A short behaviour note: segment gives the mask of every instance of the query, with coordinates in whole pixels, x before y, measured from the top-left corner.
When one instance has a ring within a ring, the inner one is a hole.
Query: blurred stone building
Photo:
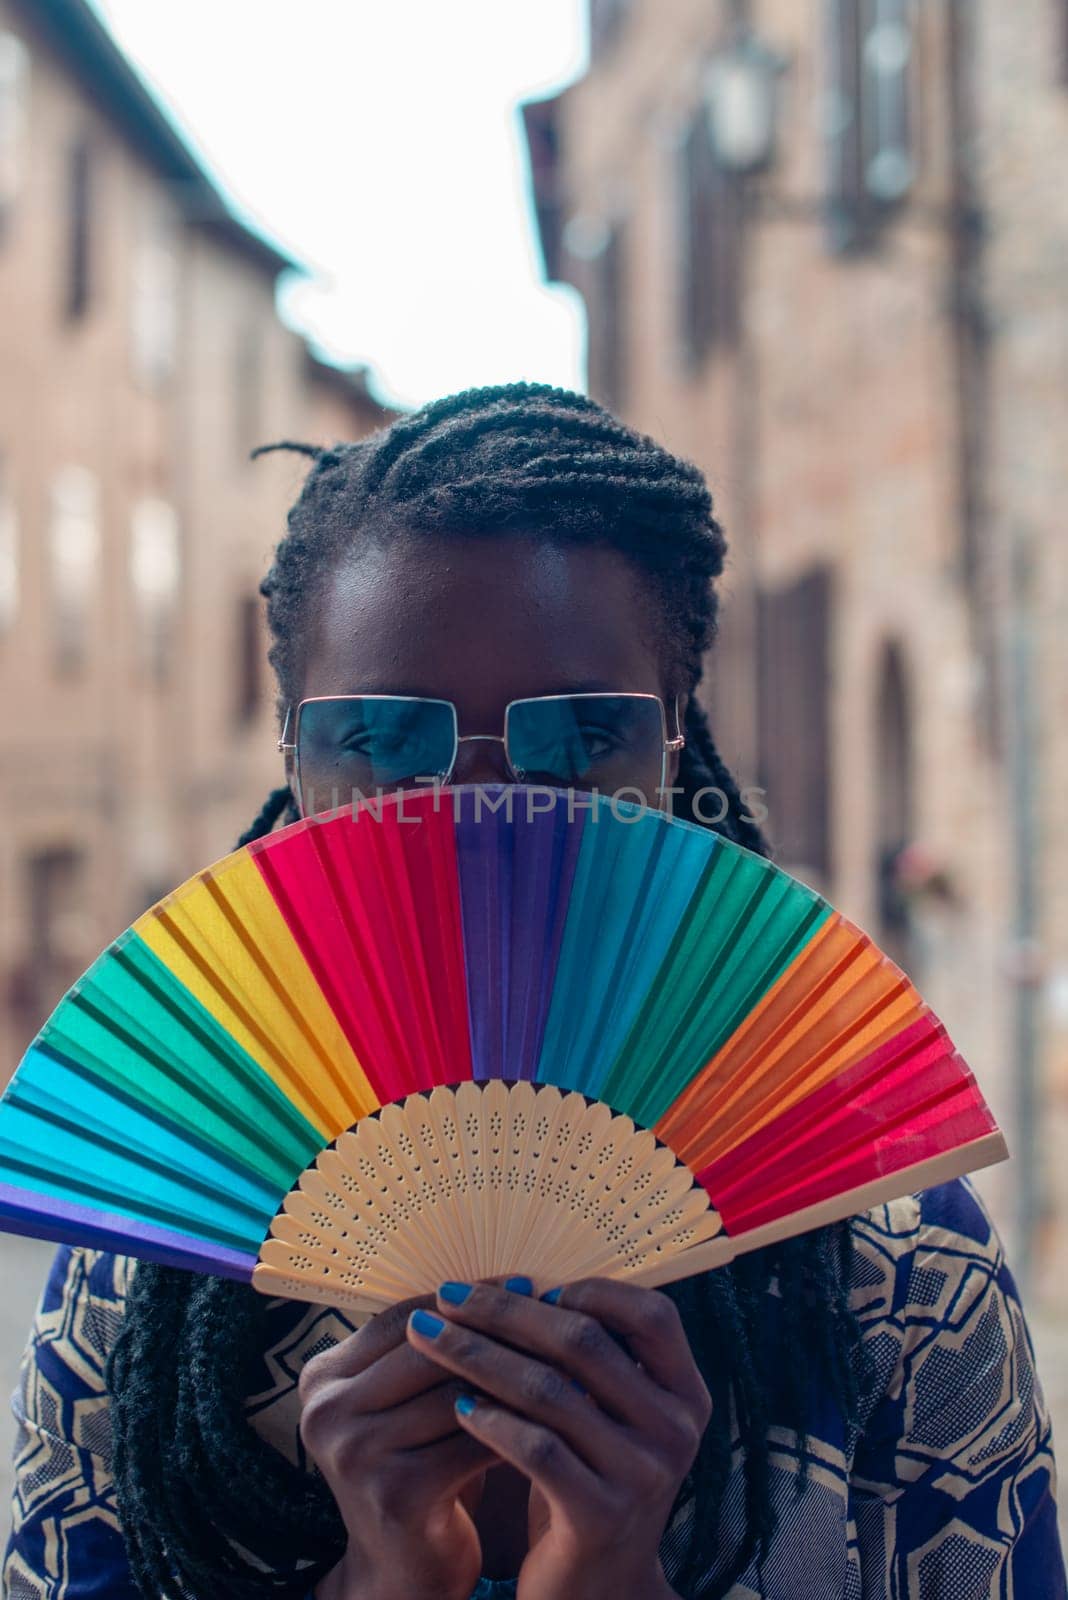
[[[0,0],[0,699],[4,708],[0,763],[0,1082],[51,1005],[98,951],[157,896],[229,848],[280,776],[258,585],[308,463],[290,454],[248,461],[251,447],[283,436],[324,442],[360,436],[390,419],[369,391],[364,370],[344,372],[318,359],[275,313],[276,279],[297,265],[234,215],[83,0]]]
[[[590,392],[706,471],[732,544],[721,639],[709,662],[707,693],[721,749],[746,782],[764,785],[777,856],[873,933],[914,976],[973,1064],[1009,1135],[1017,1160],[981,1178],[1022,1269],[1030,1262],[1051,1294],[1068,1297],[1068,1168],[1058,1155],[1068,1133],[1068,584],[1068,187],[1068,9],[1063,0],[941,0],[591,0],[589,71],[556,97],[523,107],[546,276],[575,286],[588,304]]]

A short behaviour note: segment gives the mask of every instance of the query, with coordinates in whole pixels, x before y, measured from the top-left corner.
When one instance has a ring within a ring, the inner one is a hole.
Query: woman
[[[534,1301],[527,1281],[445,1286],[352,1332],[340,1316],[209,1279],[85,1251],[60,1250],[39,1312],[17,1402],[21,1433],[6,1594],[14,1598],[315,1595],[322,1600],[466,1600],[472,1593],[542,1600],[764,1595],[771,1600],[979,1600],[993,1594],[1064,1600],[1049,1425],[1015,1288],[986,1213],[968,1184],[955,1182],[659,1292],[593,1278]],[[695,693],[712,633],[725,545],[702,474],[576,393],[523,383],[446,397],[363,442],[310,453],[315,460],[264,585],[281,706],[367,694],[452,700],[460,730],[452,782],[515,781],[500,734],[510,701],[601,692],[657,696],[667,711],[657,748],[635,752],[632,784],[676,790],[675,813],[694,819],[698,790],[720,790],[727,808],[718,830],[756,850],[764,844],[716,750]],[[244,839],[297,816],[292,771]]]

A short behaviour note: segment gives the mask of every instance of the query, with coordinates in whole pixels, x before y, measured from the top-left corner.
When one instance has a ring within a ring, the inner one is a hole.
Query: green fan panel
[[[189,1133],[285,1192],[296,1172],[312,1161],[323,1146],[322,1136],[284,1097],[273,1082],[134,932],[128,930],[88,971],[42,1030],[39,1043],[77,1064],[104,1085],[111,1084],[146,1111]]]

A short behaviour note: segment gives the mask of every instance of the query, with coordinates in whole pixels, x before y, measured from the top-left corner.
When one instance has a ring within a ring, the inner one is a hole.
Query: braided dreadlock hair
[[[358,442],[321,449],[288,440],[259,448],[299,450],[314,460],[261,589],[266,600],[280,707],[299,699],[309,627],[317,598],[337,563],[363,544],[404,534],[518,536],[609,546],[626,556],[645,578],[656,608],[667,670],[689,696],[676,813],[704,823],[693,807],[699,790],[715,788],[729,806],[716,830],[760,853],[767,852],[693,694],[717,622],[715,581],[724,567],[725,543],[702,472],[577,393],[536,383],[467,390],[434,402]],[[124,1322],[108,1363],[117,1498],[133,1575],[144,1596],[250,1599],[301,1594],[340,1559],[346,1541],[340,1517],[322,1478],[289,1462],[249,1427],[243,1408],[266,1337],[265,1298],[233,1282],[145,1264],[133,1276]],[[754,1558],[763,1559],[774,1530],[767,1436],[773,1423],[794,1432],[802,1452],[814,1387],[831,1396],[853,1426],[860,1407],[864,1365],[859,1329],[848,1305],[851,1234],[844,1224],[747,1256],[730,1267],[669,1286],[714,1404],[713,1416],[676,1505],[693,1496],[696,1506],[681,1592],[694,1596],[717,1555],[719,1512],[737,1441],[744,1456],[745,1537],[708,1595],[724,1595]],[[288,787],[274,790],[240,844],[297,817]],[[772,1336],[766,1315],[772,1283],[781,1313]]]

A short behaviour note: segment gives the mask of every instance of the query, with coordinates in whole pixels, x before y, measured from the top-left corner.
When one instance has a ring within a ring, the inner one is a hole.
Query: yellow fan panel
[[[264,1069],[288,1098],[323,1134],[325,1143],[380,1106],[378,1099],[308,967],[254,861],[240,851],[194,879],[139,918],[133,929],[210,1013]]]

